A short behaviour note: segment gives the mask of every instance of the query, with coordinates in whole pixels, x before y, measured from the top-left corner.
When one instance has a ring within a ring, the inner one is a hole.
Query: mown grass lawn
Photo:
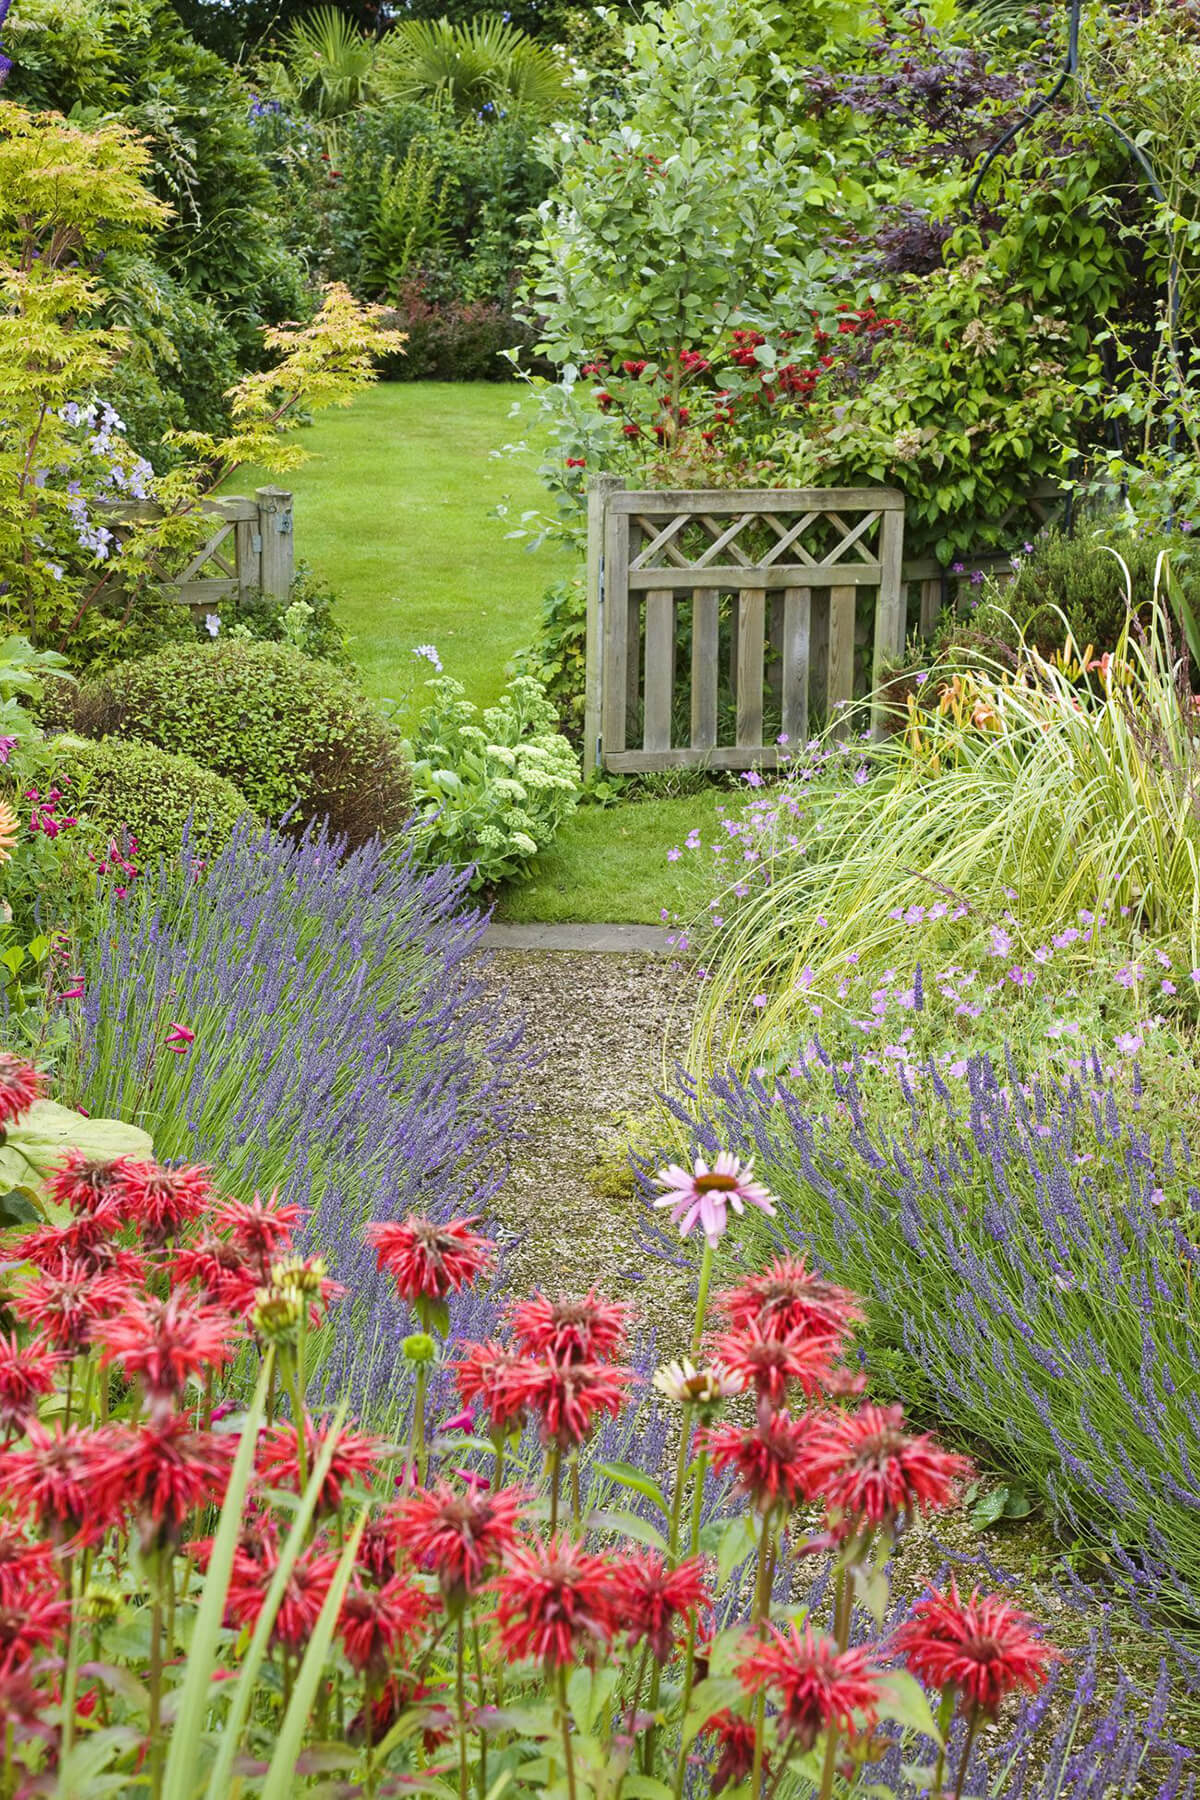
[[[567,551],[548,544],[531,553],[493,514],[505,502],[513,515],[543,506],[536,451],[495,456],[491,453],[521,439],[528,420],[509,418],[519,387],[498,383],[419,383],[378,384],[347,409],[323,412],[300,438],[312,459],[284,481],[295,494],[296,556],[332,585],[351,652],[371,697],[396,703],[400,727],[410,728],[423,697],[421,684],[433,671],[412,653],[416,645],[435,644],[446,670],[464,683],[469,699],[488,705],[501,694],[507,661],[533,636],[543,589],[575,566]],[[695,856],[671,864],[666,852],[698,824],[709,839],[722,793],[712,789],[696,796],[580,809],[535,866],[534,879],[501,894],[499,916],[518,921],[658,923],[663,909],[690,918],[698,906]],[[242,469],[229,484],[231,491],[249,492],[269,477]]]
[[[324,411],[300,437],[312,460],[280,482],[295,494],[295,556],[331,583],[339,598],[339,616],[369,694],[397,702],[405,728],[422,699],[420,684],[433,670],[411,654],[416,645],[434,643],[448,672],[463,681],[470,699],[490,705],[503,689],[506,663],[532,636],[544,587],[574,567],[567,552],[549,544],[532,553],[491,514],[505,500],[516,513],[542,505],[536,453],[494,456],[490,453],[520,439],[523,423],[507,416],[521,389],[506,383],[449,384],[421,382],[378,384],[345,409]],[[229,486],[248,493],[265,478],[242,469]]]

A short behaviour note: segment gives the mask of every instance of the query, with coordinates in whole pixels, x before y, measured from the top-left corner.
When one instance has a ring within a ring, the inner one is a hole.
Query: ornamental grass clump
[[[936,1061],[902,1066],[893,1075],[867,1070],[858,1056],[843,1066],[823,1053],[773,1085],[728,1074],[671,1103],[703,1156],[730,1145],[736,1156],[753,1151],[776,1194],[776,1218],[749,1221],[755,1241],[809,1254],[866,1299],[872,1356],[899,1392],[980,1439],[1073,1534],[1104,1551],[1120,1583],[1136,1600],[1168,1608],[1186,1636],[1200,1615],[1200,1552],[1196,1476],[1200,1463],[1200,1420],[1192,1374],[1200,1357],[1193,1286],[1200,1250],[1194,1226],[1196,1195],[1190,1134],[1169,1114],[1161,1136],[1146,1123],[1150,1105],[1137,1064],[1121,1086],[1094,1052],[1060,1082],[1022,1080],[1014,1065],[998,1071],[987,1057],[970,1058],[960,1079],[944,1079]],[[829,1474],[824,1492],[836,1500],[843,1477]],[[659,1236],[661,1254],[675,1256],[673,1244]]]
[[[382,1226],[415,1204],[438,1218],[483,1207],[497,1187],[523,1107],[520,1088],[530,1064],[518,1024],[499,999],[485,996],[475,956],[486,920],[466,904],[466,877],[446,868],[422,872],[375,841],[342,858],[324,835],[309,832],[299,841],[245,822],[221,853],[206,861],[185,844],[182,859],[145,870],[123,901],[112,898],[83,954],[80,994],[65,1008],[71,1032],[63,1079],[75,1103],[145,1123],[163,1156],[218,1163],[239,1199],[272,1190],[311,1213],[310,1232],[352,1294],[331,1349],[330,1381],[370,1387],[372,1408],[392,1405],[387,1372],[405,1320],[358,1227],[370,1218]]]
[[[230,1198],[211,1169],[73,1153],[64,1158],[43,1195],[44,1223],[4,1232],[4,1305],[14,1325],[0,1352],[6,1454],[0,1461],[0,1796],[75,1799],[136,1788],[155,1800],[220,1800],[239,1787],[270,1800],[331,1790],[377,1796],[419,1788],[452,1800],[496,1793],[673,1797],[735,1788],[747,1800],[768,1800],[781,1786],[814,1800],[855,1792],[961,1800],[1001,1776],[1010,1800],[1079,1800],[1118,1792],[1093,1754],[1079,1758],[1087,1779],[1028,1785],[1023,1770],[1046,1739],[1044,1708],[1061,1658],[1028,1616],[1004,1599],[939,1580],[908,1617],[887,1604],[886,1552],[907,1518],[956,1505],[965,1463],[836,1383],[803,1379],[757,1398],[752,1426],[726,1424],[716,1388],[682,1399],[680,1454],[673,1481],[659,1466],[596,1462],[597,1415],[622,1413],[644,1446],[655,1445],[626,1355],[631,1309],[598,1293],[515,1301],[496,1347],[445,1340],[442,1304],[487,1276],[495,1251],[473,1217],[401,1219],[374,1244],[404,1301],[425,1312],[433,1360],[454,1367],[468,1414],[436,1425],[422,1413],[407,1446],[352,1425],[344,1398],[329,1416],[308,1408],[309,1372],[342,1294],[318,1257],[300,1255],[301,1209],[272,1195]],[[795,1348],[816,1341],[832,1374],[858,1323],[856,1302],[793,1261],[750,1275],[715,1299],[724,1350],[740,1332]],[[789,1490],[765,1489],[750,1461],[704,1506],[709,1448],[730,1428],[765,1439],[787,1429],[790,1409],[804,1429],[789,1454]],[[1118,1779],[1180,1754],[1163,1727],[1166,1691],[1141,1719],[1122,1683],[1120,1712],[1103,1716]],[[1072,1737],[1094,1698],[1094,1652],[1066,1709]],[[831,1618],[818,1581],[804,1603],[812,1554],[825,1557],[835,1585]],[[34,1072],[11,1068],[12,1106],[39,1091]],[[70,1318],[45,1292],[47,1272],[78,1301]],[[562,1406],[598,1383],[610,1383],[597,1406]],[[570,1503],[555,1507],[564,1457],[571,1468]],[[694,1341],[712,1349],[701,1302]],[[486,1365],[492,1374],[485,1405],[475,1375]],[[610,1504],[623,1487],[641,1511]]]

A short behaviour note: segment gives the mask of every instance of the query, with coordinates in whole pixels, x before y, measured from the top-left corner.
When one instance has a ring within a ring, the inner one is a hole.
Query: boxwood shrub
[[[55,779],[60,785],[68,781],[72,808],[105,839],[127,830],[137,841],[139,862],[178,853],[187,827],[193,848],[203,853],[214,853],[228,841],[236,822],[252,812],[244,797],[231,782],[205,768],[191,756],[174,754],[150,744],[60,737],[49,745]]]
[[[352,681],[326,662],[316,660],[283,643],[235,640],[213,644],[172,645],[142,660],[121,665],[76,690],[69,699],[75,731],[92,738],[138,740],[193,757],[206,768],[234,783],[260,817],[276,822],[286,814],[293,829],[326,819],[331,833],[358,846],[378,831],[388,834],[402,826],[411,806],[411,780],[398,737]]]

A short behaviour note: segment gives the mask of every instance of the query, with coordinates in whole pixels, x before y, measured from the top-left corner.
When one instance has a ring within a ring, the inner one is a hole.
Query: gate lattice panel
[[[905,598],[902,575],[905,496],[893,489],[838,490],[627,491],[611,477],[592,482],[589,499],[587,762],[622,772],[701,764],[730,770],[777,764],[780,746],[763,742],[768,708],[791,744],[804,741],[817,711],[835,721],[855,697],[855,630],[860,590],[875,590],[871,685],[887,661],[902,654],[905,638]]]

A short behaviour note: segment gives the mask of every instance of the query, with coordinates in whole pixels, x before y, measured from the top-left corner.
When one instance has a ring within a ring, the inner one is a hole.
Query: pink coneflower
[[[874,1526],[891,1524],[900,1514],[948,1509],[958,1503],[960,1487],[972,1468],[965,1458],[942,1450],[928,1434],[910,1435],[904,1430],[903,1409],[896,1405],[883,1407],[867,1403],[851,1414],[831,1414],[810,1454],[811,1491],[823,1499],[828,1510],[850,1521],[863,1521]]]
[[[7,1495],[18,1509],[28,1512],[58,1542],[80,1537],[90,1541],[103,1533],[119,1514],[102,1481],[111,1464],[116,1428],[95,1430],[73,1427],[52,1434],[34,1420],[27,1425],[27,1449],[8,1451],[0,1461],[0,1493]]]
[[[96,1274],[83,1265],[75,1263],[62,1266],[56,1273],[40,1273],[11,1298],[11,1308],[21,1320],[42,1330],[57,1348],[74,1355],[89,1347],[94,1324],[123,1308],[131,1298],[128,1283],[116,1274]]]
[[[346,1488],[355,1483],[369,1483],[377,1468],[382,1446],[378,1437],[342,1429],[338,1434],[331,1462],[317,1498],[317,1515],[334,1513],[340,1508]],[[265,1485],[302,1492],[296,1430],[290,1423],[278,1423],[262,1433],[256,1451],[256,1471]],[[306,1469],[312,1471],[323,1449],[330,1427],[328,1419],[316,1423],[311,1417],[305,1419]]]
[[[756,1324],[764,1336],[790,1336],[797,1332],[844,1335],[863,1318],[862,1308],[853,1293],[828,1281],[809,1269],[804,1258],[782,1257],[734,1287],[714,1295],[713,1310],[726,1317],[734,1330]]]
[[[719,1751],[711,1782],[711,1791],[715,1796],[728,1786],[740,1787],[750,1776],[753,1768],[756,1731],[752,1722],[726,1709],[708,1718],[701,1729],[701,1735],[715,1737]],[[763,1774],[770,1777],[770,1760],[763,1756]]]
[[[44,1091],[44,1078],[32,1065],[7,1052],[0,1052],[0,1128],[7,1126],[27,1111]]]
[[[303,1648],[311,1638],[337,1568],[338,1557],[313,1545],[301,1553],[292,1568],[270,1634],[271,1645],[296,1650]],[[241,1550],[236,1553],[226,1598],[226,1617],[232,1625],[254,1629],[276,1570],[277,1555],[272,1545],[260,1558]]]
[[[696,1624],[702,1611],[711,1610],[713,1602],[704,1582],[704,1564],[699,1556],[682,1561],[673,1570],[658,1551],[641,1549],[614,1560],[613,1579],[617,1615],[632,1644],[646,1643],[657,1663],[666,1663],[674,1651],[680,1628]]]
[[[56,1369],[64,1357],[47,1339],[35,1338],[22,1347],[15,1334],[6,1337],[0,1333],[0,1429],[6,1433],[23,1430],[30,1418],[36,1416],[38,1400],[54,1391]]]
[[[519,1351],[528,1356],[550,1356],[560,1362],[582,1363],[611,1361],[624,1347],[632,1310],[628,1304],[605,1299],[593,1287],[586,1295],[552,1300],[539,1293],[512,1308],[507,1319]]]
[[[267,1199],[256,1193],[250,1203],[230,1198],[220,1201],[213,1210],[212,1221],[215,1228],[229,1231],[234,1246],[247,1256],[257,1259],[264,1272],[273,1257],[290,1248],[296,1230],[306,1218],[305,1209],[294,1203],[280,1201],[276,1190]]]
[[[556,1667],[583,1659],[607,1646],[621,1624],[615,1613],[612,1564],[564,1538],[556,1537],[548,1544],[519,1547],[507,1553],[504,1570],[492,1585],[497,1601],[494,1617],[503,1649],[510,1657],[535,1659]]]
[[[765,1187],[753,1179],[753,1161],[742,1163],[730,1153],[720,1152],[711,1168],[702,1160],[697,1160],[691,1172],[673,1164],[658,1172],[657,1183],[664,1191],[654,1204],[657,1208],[670,1208],[671,1220],[686,1238],[698,1223],[709,1245],[715,1247],[727,1229],[729,1207],[739,1216],[750,1206],[771,1217],[775,1212],[774,1198]]]
[[[463,1345],[465,1354],[454,1366],[455,1381],[462,1400],[467,1407],[479,1406],[488,1416],[490,1430],[494,1433],[504,1433],[522,1423],[529,1406],[530,1381],[537,1377],[537,1366],[507,1345],[495,1339]]]
[[[932,1689],[956,1689],[962,1712],[968,1717],[994,1716],[1007,1696],[1019,1688],[1035,1694],[1045,1682],[1052,1662],[1062,1659],[1058,1651],[1041,1640],[1034,1620],[999,1597],[974,1592],[964,1602],[952,1577],[948,1594],[934,1589],[917,1604],[911,1617],[897,1630],[890,1645],[895,1654],[904,1657],[912,1674]]]
[[[833,1727],[849,1738],[873,1728],[880,1698],[879,1672],[871,1666],[865,1648],[839,1650],[834,1640],[815,1636],[809,1624],[786,1633],[768,1622],[764,1641],[754,1643],[737,1669],[738,1678],[749,1694],[768,1689],[779,1702],[781,1737],[795,1739],[804,1750],[810,1749],[820,1733]]]
[[[631,1371],[606,1364],[560,1364],[549,1358],[543,1363],[525,1365],[529,1372],[525,1378],[515,1371],[508,1378],[514,1390],[524,1378],[524,1401],[537,1417],[543,1444],[557,1443],[563,1450],[577,1447],[589,1437],[602,1413],[616,1419],[624,1403],[633,1377]]]
[[[525,1495],[507,1488],[494,1493],[463,1493],[444,1481],[433,1488],[404,1497],[393,1510],[397,1542],[418,1566],[436,1573],[443,1592],[474,1594],[495,1565],[517,1548],[519,1525],[524,1515]]]
[[[355,1669],[368,1675],[373,1685],[378,1685],[394,1664],[403,1645],[415,1636],[430,1611],[430,1597],[403,1575],[391,1577],[378,1587],[364,1587],[355,1583],[347,1589],[338,1618],[338,1630],[347,1659]]]
[[[238,1349],[238,1335],[225,1314],[178,1290],[167,1299],[130,1297],[121,1312],[97,1323],[93,1330],[93,1341],[101,1347],[101,1364],[119,1361],[127,1375],[140,1377],[147,1392],[159,1400],[180,1395],[190,1379],[202,1377],[223,1367]]]
[[[814,1335],[765,1336],[755,1322],[735,1330],[711,1336],[707,1343],[720,1367],[754,1386],[759,1399],[776,1406],[784,1404],[794,1383],[806,1397],[829,1387],[834,1375],[833,1360],[839,1344],[834,1336],[818,1337]]]
[[[213,1191],[207,1170],[197,1166],[168,1168],[151,1161],[136,1161],[122,1157],[113,1168],[115,1196],[125,1215],[137,1225],[147,1243],[156,1246],[177,1235],[182,1226],[199,1217],[212,1203]]]
[[[778,1411],[747,1427],[729,1423],[705,1429],[697,1434],[697,1445],[708,1452],[718,1474],[732,1467],[741,1486],[764,1514],[776,1505],[794,1506],[814,1495],[811,1472],[814,1447],[822,1429],[820,1416],[806,1413],[792,1419],[787,1411]]]
[[[416,1214],[401,1223],[377,1223],[366,1226],[364,1236],[377,1252],[378,1266],[393,1275],[400,1298],[412,1304],[422,1299],[441,1300],[487,1273],[495,1262],[495,1249],[492,1242],[474,1230],[479,1221],[475,1216],[452,1220],[440,1224]]]

